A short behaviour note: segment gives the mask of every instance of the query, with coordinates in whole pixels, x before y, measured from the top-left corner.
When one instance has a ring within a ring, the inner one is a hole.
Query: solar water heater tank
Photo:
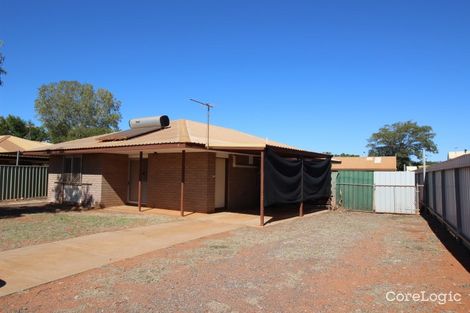
[[[160,116],[144,117],[140,118],[136,118],[129,120],[129,125],[131,129],[145,128],[149,127],[160,128],[164,128],[169,126],[170,125],[170,121],[168,116],[166,115],[162,115]]]

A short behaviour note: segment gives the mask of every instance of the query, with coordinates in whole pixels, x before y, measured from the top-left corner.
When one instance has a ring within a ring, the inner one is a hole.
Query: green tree
[[[334,154],[330,152],[323,152],[323,154],[333,155],[331,156],[336,157],[359,157],[359,155],[346,153]]]
[[[412,165],[412,158],[421,159],[422,155],[422,149],[424,149],[428,152],[433,153],[437,153],[438,151],[437,147],[433,140],[435,135],[431,126],[420,126],[415,122],[408,121],[404,122],[399,122],[380,128],[378,132],[372,134],[372,135],[368,140],[369,156],[397,156],[397,169],[402,169],[404,165]]]
[[[121,119],[120,107],[121,103],[114,97],[112,93],[105,89],[99,89],[95,90],[93,86],[89,84],[82,84],[76,81],[59,81],[61,82],[47,84],[40,87],[38,96],[35,102],[35,108],[38,115],[50,137],[51,141],[55,143],[70,140],[82,138],[90,136],[103,134],[118,130],[118,124]]]
[[[3,80],[2,82],[1,76],[6,74],[6,72],[3,67],[3,64],[5,59],[2,53],[0,51],[0,86],[3,85]],[[3,43],[0,39],[0,49],[3,45]]]
[[[342,153],[340,154],[336,154],[333,156],[338,157],[359,157],[359,155],[346,153]]]
[[[38,141],[46,141],[48,138],[47,134],[44,128],[39,126],[35,126],[31,121],[27,121],[17,116],[9,115],[6,117],[0,116],[0,135],[11,135],[22,138]]]

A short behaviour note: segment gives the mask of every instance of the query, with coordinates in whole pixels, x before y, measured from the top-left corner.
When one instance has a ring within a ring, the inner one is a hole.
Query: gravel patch
[[[389,312],[462,311],[463,306],[404,303],[388,303],[384,296],[388,290],[418,291],[423,289],[436,292],[440,290],[469,293],[469,275],[443,246],[419,216],[398,216],[369,214],[352,212],[329,212],[324,214],[309,216],[262,228],[245,227],[229,232],[196,240],[109,265],[15,295],[0,299],[0,311],[11,312],[21,308],[34,312],[159,312]]]

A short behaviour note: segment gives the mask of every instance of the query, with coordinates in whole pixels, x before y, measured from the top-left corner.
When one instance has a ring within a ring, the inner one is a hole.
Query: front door
[[[129,183],[128,198],[129,202],[138,203],[138,194],[139,172],[139,159],[129,159]],[[147,199],[147,179],[148,159],[142,159],[142,180],[141,191],[142,203],[146,203]]]

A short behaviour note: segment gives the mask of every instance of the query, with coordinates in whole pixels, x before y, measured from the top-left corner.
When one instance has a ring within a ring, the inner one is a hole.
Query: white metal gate
[[[374,172],[374,208],[375,212],[409,214],[415,214],[417,211],[417,206],[416,195],[417,191],[415,183],[415,172]]]

